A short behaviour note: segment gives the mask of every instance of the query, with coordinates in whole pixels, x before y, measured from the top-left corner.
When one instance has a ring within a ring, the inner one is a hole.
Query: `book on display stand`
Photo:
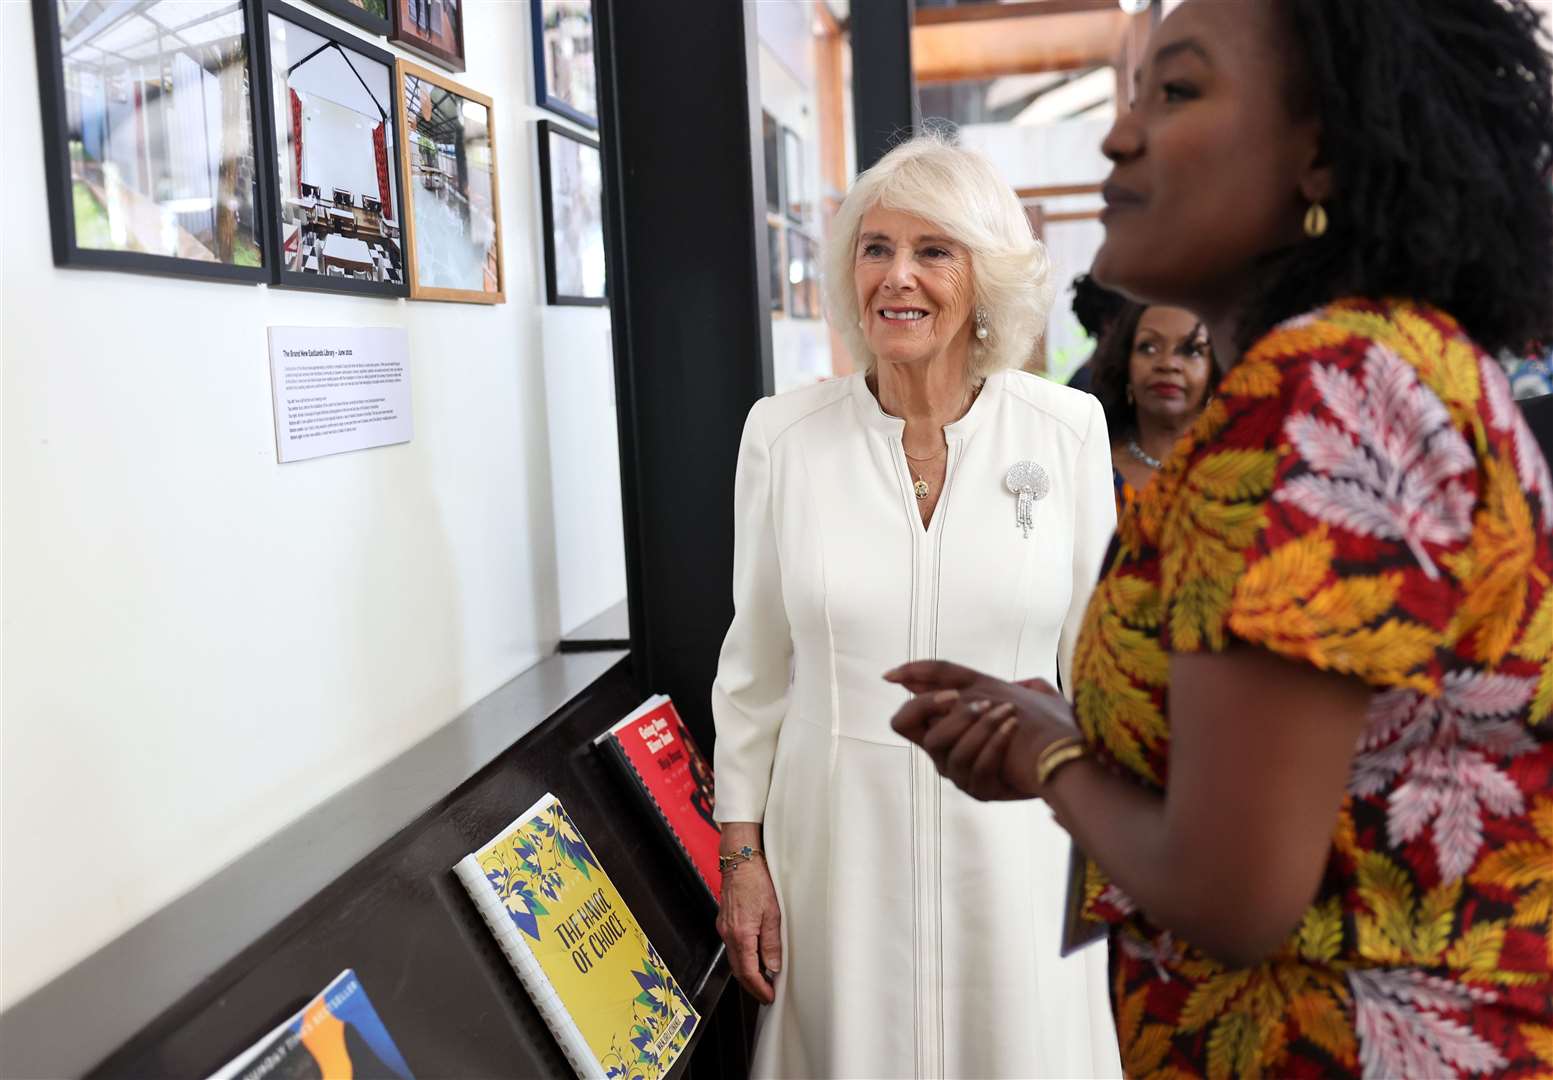
[[[355,1076],[367,1080],[414,1080],[410,1069],[372,1005],[353,970],[346,969],[304,1007],[210,1077],[210,1080],[296,1080]]]
[[[661,1080],[685,1050],[700,1019],[559,800],[548,792],[488,843],[456,864],[455,871],[579,1078]]]
[[[595,744],[613,762],[644,804],[650,808],[693,874],[703,885],[714,902],[720,902],[721,878],[718,868],[720,830],[713,817],[714,791],[712,771],[667,695],[655,695],[595,739]]]

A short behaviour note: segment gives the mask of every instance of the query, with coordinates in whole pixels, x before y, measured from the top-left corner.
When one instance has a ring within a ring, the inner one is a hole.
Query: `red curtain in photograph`
[[[302,134],[303,127],[302,120],[302,108],[299,96],[294,90],[288,89],[290,100],[292,119],[294,150],[296,162],[296,171],[297,195],[301,197],[303,147]]]
[[[393,217],[389,168],[386,147],[386,120],[374,129],[373,137],[383,217]]]

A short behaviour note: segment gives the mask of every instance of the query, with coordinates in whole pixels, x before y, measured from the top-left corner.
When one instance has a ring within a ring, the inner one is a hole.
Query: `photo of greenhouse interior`
[[[0,1078],[857,1077],[1549,1077],[1553,1056],[1553,1],[1523,0],[15,0],[1,5],[0,523]]]
[[[256,266],[260,261],[256,207],[253,200],[254,164],[245,66],[247,45],[241,9],[219,0],[170,4],[164,2],[114,3],[100,1],[72,5],[61,27],[70,123],[74,214],[82,246],[170,255],[203,261]]]

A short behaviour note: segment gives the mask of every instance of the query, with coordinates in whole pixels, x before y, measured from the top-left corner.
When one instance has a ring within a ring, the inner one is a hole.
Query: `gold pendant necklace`
[[[927,482],[920,477],[914,474],[915,478],[914,491],[916,499],[920,501],[925,499],[929,496],[930,492]]]

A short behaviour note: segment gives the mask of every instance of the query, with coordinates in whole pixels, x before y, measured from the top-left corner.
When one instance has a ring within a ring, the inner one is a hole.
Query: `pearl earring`
[[[986,341],[990,335],[990,330],[987,324],[987,313],[984,307],[978,306],[975,311],[975,335],[979,341]]]

